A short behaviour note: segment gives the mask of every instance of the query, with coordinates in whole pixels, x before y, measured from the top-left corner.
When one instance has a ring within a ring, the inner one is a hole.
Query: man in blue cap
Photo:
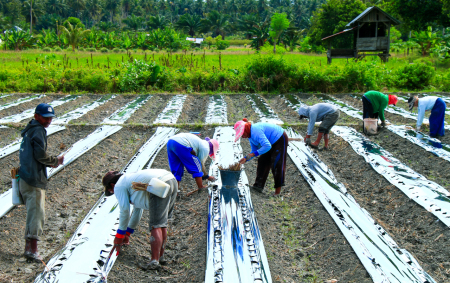
[[[36,107],[34,117],[35,119],[31,120],[21,134],[23,138],[19,153],[20,164],[19,175],[19,190],[22,196],[27,212],[25,235],[26,243],[24,255],[28,258],[34,260],[41,260],[37,248],[37,242],[42,234],[45,216],[45,190],[47,186],[47,167],[56,167],[61,164],[63,164],[64,156],[50,156],[46,154],[47,146],[47,135],[46,128],[50,125],[55,114],[53,107],[45,103],[41,103]]]

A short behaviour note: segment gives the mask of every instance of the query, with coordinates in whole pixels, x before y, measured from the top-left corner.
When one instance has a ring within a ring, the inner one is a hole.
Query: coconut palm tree
[[[149,27],[152,29],[164,29],[167,25],[168,27],[169,23],[168,19],[164,16],[160,15],[155,15],[157,16],[152,16],[150,17],[148,22],[147,23],[148,27]]]
[[[225,40],[225,32],[229,31],[231,27],[229,21],[230,16],[226,14],[220,13],[214,10],[207,14],[206,19],[202,19],[202,30],[205,32],[212,31],[215,36],[221,35],[223,40],[224,38]]]
[[[197,32],[201,29],[201,17],[197,15],[185,14],[181,16],[179,20],[175,25],[177,27],[188,33],[191,37],[194,37]]]
[[[68,44],[72,46],[72,50],[75,51],[75,47],[79,44],[77,43],[82,40],[84,36],[85,36],[91,31],[89,30],[83,30],[83,28],[78,25],[74,27],[71,23],[67,21],[66,23],[68,27],[67,29],[64,25],[59,26],[60,31],[65,35],[68,41]]]

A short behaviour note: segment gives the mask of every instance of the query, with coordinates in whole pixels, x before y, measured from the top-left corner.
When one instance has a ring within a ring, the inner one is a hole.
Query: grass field
[[[84,67],[91,63],[91,57],[94,66],[110,64],[112,66],[128,61],[129,57],[127,53],[108,53],[79,51],[43,52],[39,50],[30,50],[21,52],[7,51],[0,51],[0,60],[5,68],[23,68],[27,63],[34,62],[61,62],[66,57],[71,68]],[[229,69],[243,68],[255,55],[259,55],[255,51],[248,48],[238,48],[229,49],[221,52],[214,50],[193,51],[172,53],[171,59],[175,61],[180,61],[182,57],[190,62],[192,56],[193,62],[198,62],[198,68],[220,68],[220,62],[219,55],[221,58],[222,68]],[[279,53],[273,56],[276,58],[282,58],[288,62],[298,65],[304,65],[319,66],[325,68],[344,65],[353,59],[333,59],[332,65],[327,65],[327,59],[325,54],[319,55],[293,52],[280,55]],[[431,64],[436,67],[437,71],[446,71],[449,67],[448,63],[440,64],[436,64],[432,62],[431,58],[419,59],[422,58],[418,56],[398,57],[393,55],[388,63],[382,63],[378,57],[368,57],[362,60],[383,64],[388,68],[393,70],[417,60],[427,61]],[[129,53],[133,59],[145,59],[157,62],[163,57],[167,58],[168,53],[164,52],[153,52],[140,50],[136,52],[131,50]],[[205,58],[204,63],[202,58]]]
[[[111,53],[75,51],[44,52],[40,50],[33,50],[18,52],[0,51],[0,92],[92,92],[96,93],[115,92],[165,91],[172,92],[269,92],[273,93],[300,92],[322,92],[326,93],[375,90],[404,91],[450,91],[450,80],[449,63],[445,61],[438,63],[428,57],[408,56],[393,57],[385,64],[377,57],[367,57],[357,62],[351,59],[336,59],[328,66],[326,55],[305,54],[296,52],[290,52],[283,54],[259,53],[247,48],[239,47],[228,49],[224,51],[208,50],[172,53],[143,51],[141,50],[118,53]],[[151,66],[154,61],[156,69]]]

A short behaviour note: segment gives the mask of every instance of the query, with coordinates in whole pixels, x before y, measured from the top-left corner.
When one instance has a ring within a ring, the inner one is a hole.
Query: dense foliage
[[[0,92],[93,92],[97,93],[112,92],[140,92],[144,91],[197,92],[223,91],[230,92],[274,92],[278,93],[297,92],[324,92],[328,93],[357,91],[361,92],[373,89],[388,89],[411,90],[431,89],[450,91],[450,71],[436,71],[424,61],[418,60],[411,63],[407,60],[398,62],[394,68],[379,63],[379,59],[326,66],[315,62],[294,63],[286,61],[283,56],[253,55],[249,61],[237,68],[221,67],[206,67],[204,56],[162,54],[157,58],[145,55],[144,59],[135,59],[132,53],[128,53],[123,63],[117,62],[112,63],[108,57],[100,64],[87,59],[87,61],[78,60],[69,62],[68,57],[58,58],[53,54],[38,57],[34,60],[23,61],[20,67],[8,67],[0,70]],[[220,60],[220,55],[216,57]]]

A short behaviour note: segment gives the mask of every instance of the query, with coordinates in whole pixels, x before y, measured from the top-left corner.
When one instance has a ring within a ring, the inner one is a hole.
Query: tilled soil
[[[372,282],[369,276],[343,235],[292,161],[288,155],[286,169],[286,186],[282,187],[282,198],[271,197],[274,191],[274,183],[272,175],[268,177],[264,193],[251,191],[253,205],[266,250],[273,282],[323,282],[327,280],[336,279],[340,282]],[[249,179],[249,184],[252,185],[256,177],[257,160],[253,160],[245,164],[245,171]],[[241,139],[244,154],[250,153],[250,146],[247,140]]]
[[[124,128],[99,144],[84,155],[79,158],[51,179],[46,194],[46,215],[47,219],[44,229],[44,234],[39,242],[39,247],[41,255],[46,263],[57,252],[62,248],[87,213],[91,209],[102,193],[101,179],[104,173],[111,169],[119,169],[125,166],[136,150],[154,133],[154,129],[131,129]],[[2,264],[0,268],[0,281],[32,282],[38,273],[42,272],[45,267],[41,264],[29,264],[22,255],[24,247],[24,230],[26,215],[25,206],[19,206],[10,211],[6,216],[0,219],[2,230],[0,234],[0,260]],[[68,145],[77,140],[78,135],[87,134],[90,130],[78,130],[74,128],[69,131],[64,131],[54,138],[49,138],[49,154],[56,154],[62,151],[59,148],[61,141]],[[5,171],[5,160],[1,158],[0,163]]]
[[[267,95],[263,97],[280,119],[286,123],[292,124],[293,123],[298,123],[300,122],[298,113],[292,109],[292,108],[287,105],[284,99],[282,99],[280,95]]]
[[[247,95],[226,95],[225,100],[227,104],[227,109],[228,109],[227,113],[228,123],[234,125],[235,122],[246,118],[250,121],[254,121],[255,122],[259,120],[259,117],[253,109],[251,105],[246,96]]]
[[[345,185],[348,191],[358,202],[361,206],[368,211],[372,216],[389,234],[400,247],[408,250],[418,261],[421,266],[438,282],[449,282],[450,265],[449,258],[450,250],[443,248],[449,244],[450,232],[448,228],[434,216],[409,198],[375,171],[371,167],[362,157],[355,153],[349,144],[339,137],[331,134],[330,141],[331,151],[316,151],[320,157],[329,167],[333,172],[337,179]],[[417,154],[424,154],[424,150],[420,150]]]
[[[135,96],[127,96],[119,95],[106,103],[90,111],[76,120],[70,121],[73,123],[77,123],[84,124],[82,123],[97,124],[101,124],[104,119],[108,117],[120,108],[124,106],[128,103],[135,99]]]
[[[182,111],[180,116],[177,121],[177,123],[182,124],[189,123],[194,124],[192,123],[200,124],[204,123],[209,103],[209,96],[203,95],[188,95],[184,103]]]
[[[62,97],[64,96],[47,95],[46,96],[40,99],[36,99],[28,102],[22,103],[16,106],[11,107],[0,111],[0,118],[2,118],[13,115],[21,113],[26,110],[30,109],[34,109],[38,104],[43,103],[49,103]]]
[[[0,147],[4,147],[8,145],[12,142],[19,138],[20,138],[21,128],[14,128],[10,127],[12,128],[1,128],[0,130],[0,134],[2,138],[0,140]]]
[[[150,99],[127,120],[125,124],[151,124],[162,111],[167,104],[167,102],[174,96],[170,95],[153,95]]]
[[[108,282],[148,282],[152,281],[165,282],[204,282],[206,263],[206,244],[209,196],[207,188],[186,196],[197,188],[195,181],[186,170],[181,182],[173,216],[173,220],[169,222],[168,239],[165,253],[169,263],[159,271],[144,271],[138,266],[148,263],[151,257],[151,249],[149,241],[150,234],[148,224],[148,211],[145,211],[137,229],[130,239],[130,245],[123,249],[108,277]],[[158,155],[151,168],[165,169],[170,171],[166,150],[164,147]],[[199,131],[202,137],[213,136],[214,128],[206,126]],[[210,159],[206,162],[209,171]]]

